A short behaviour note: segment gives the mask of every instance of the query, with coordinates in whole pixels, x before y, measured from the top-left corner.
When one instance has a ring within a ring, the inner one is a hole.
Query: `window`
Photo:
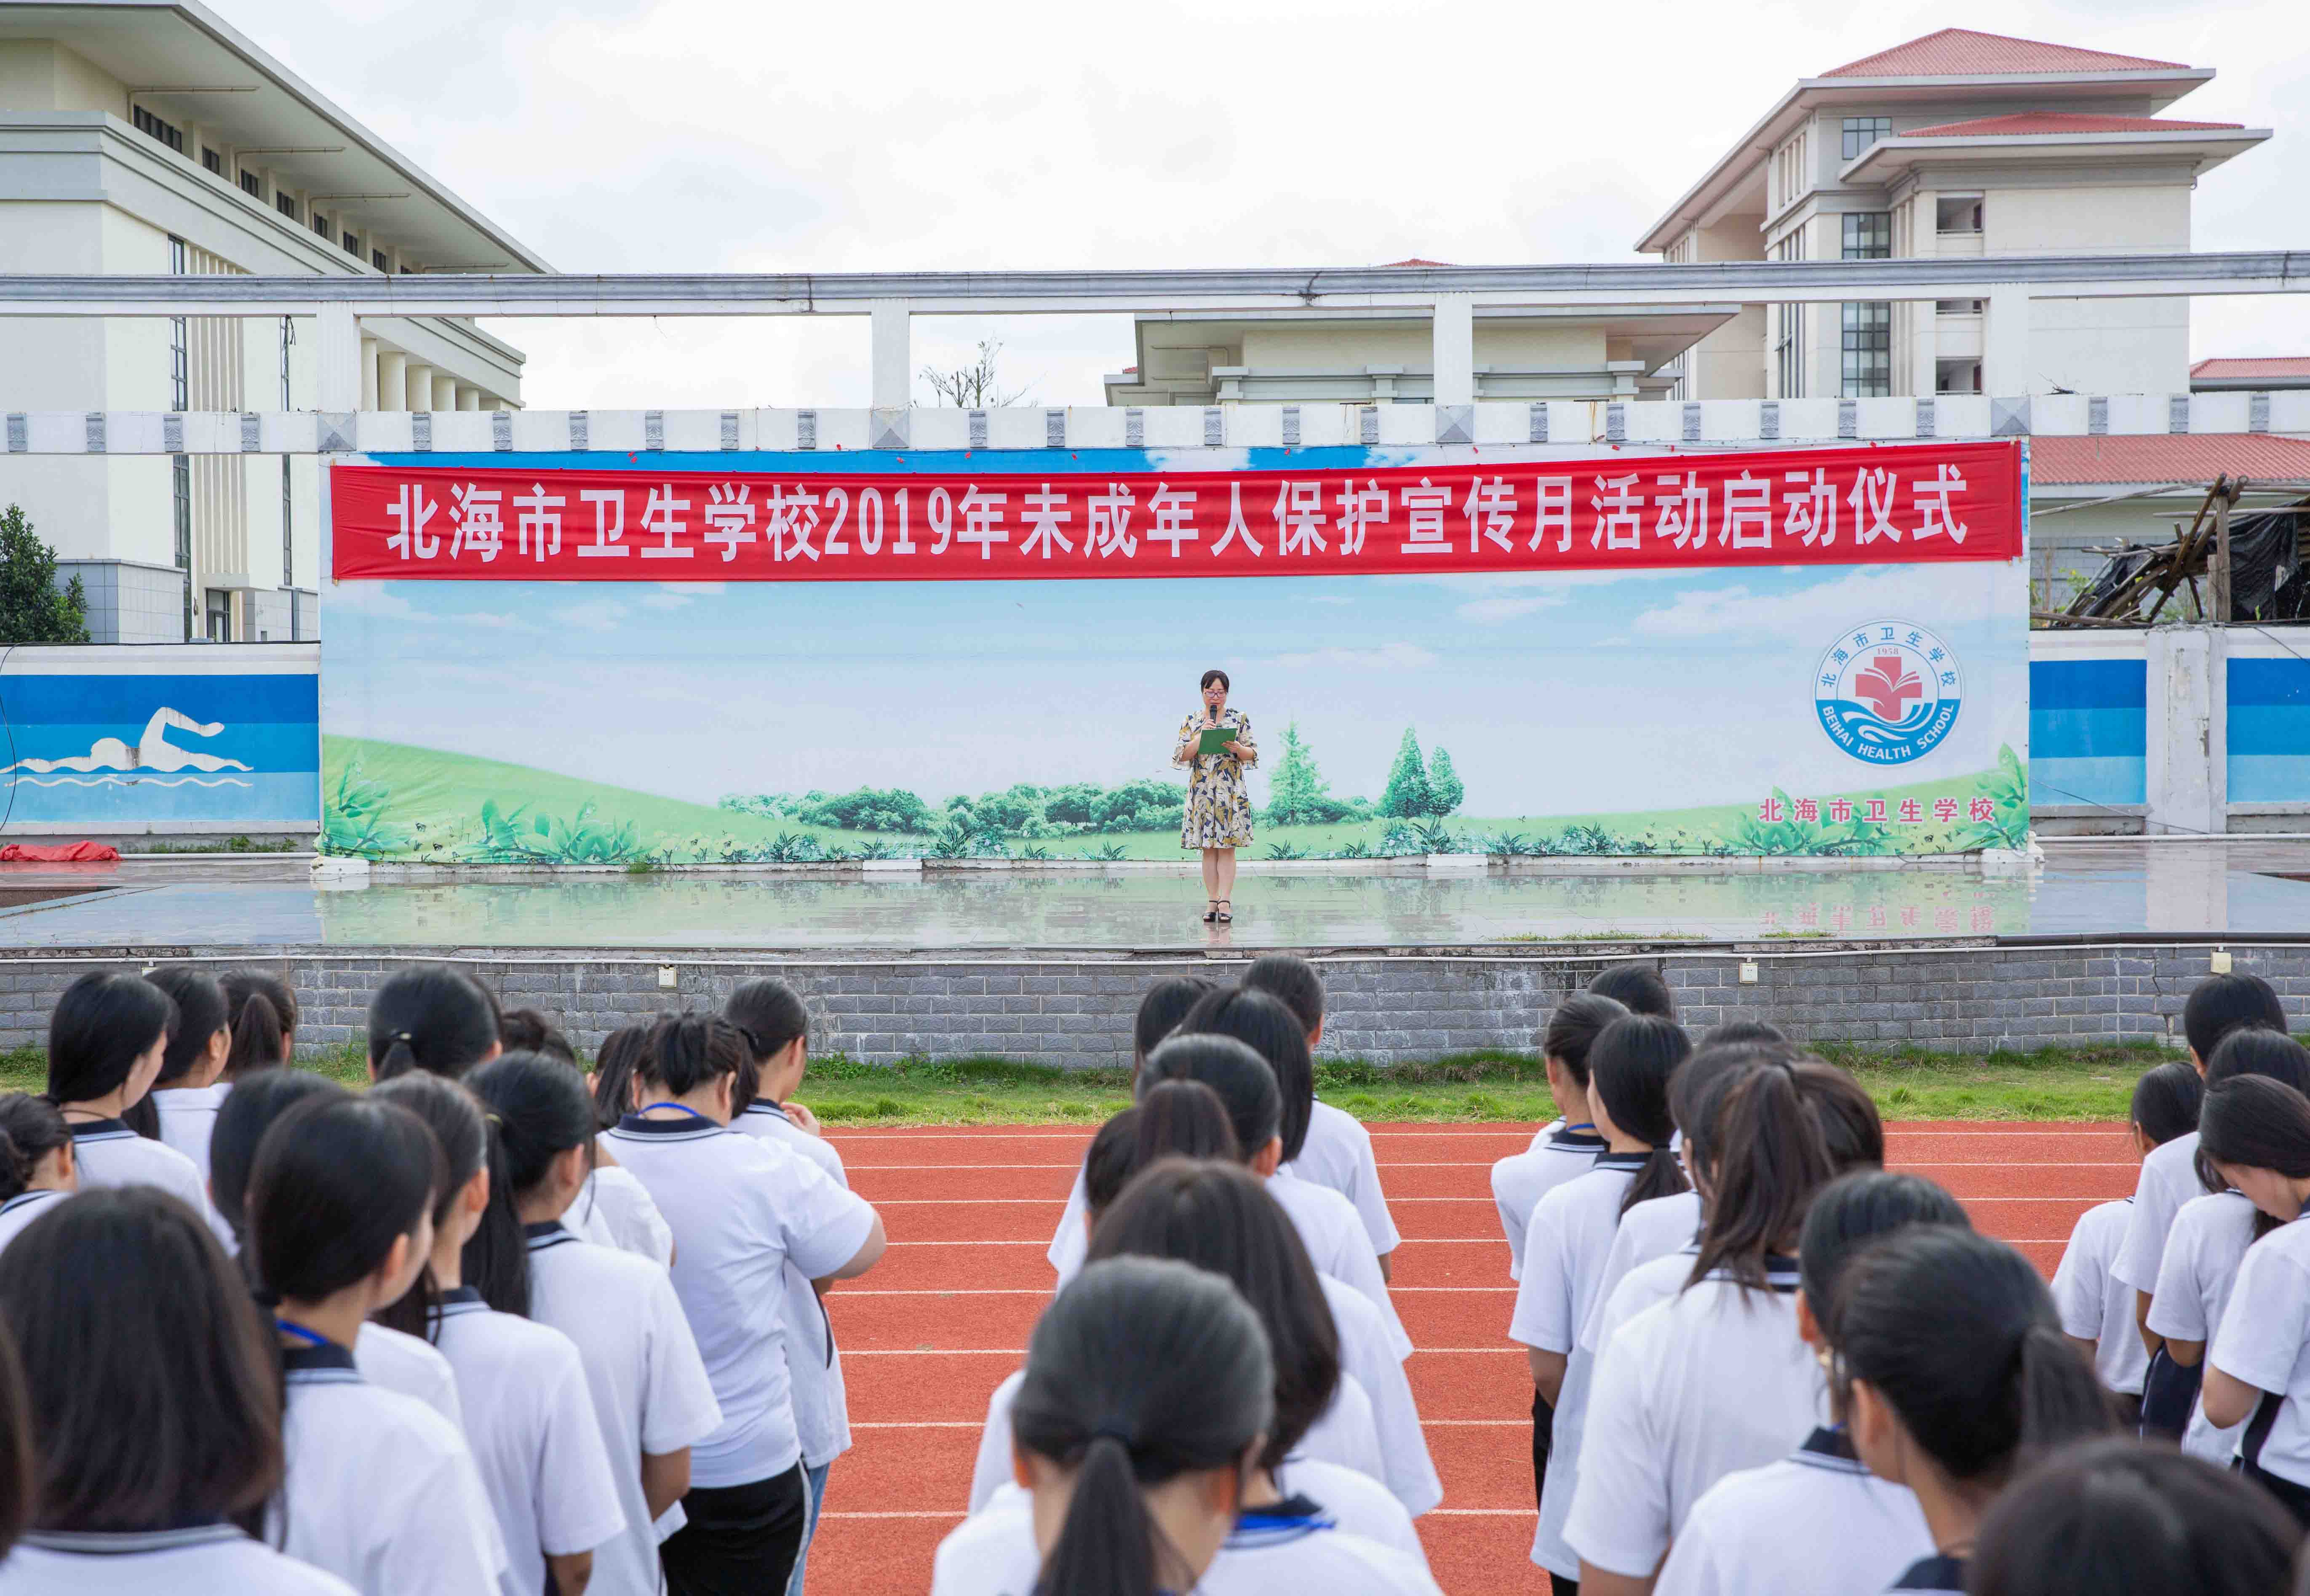
[[[274,199],[276,210],[285,217],[294,221],[298,217],[298,205],[293,197],[287,194],[276,190]]]
[[[132,122],[136,128],[174,151],[183,152],[185,146],[183,130],[160,118],[140,106],[132,109]]]
[[[1842,123],[1841,155],[1843,160],[1849,161],[1880,141],[1891,136],[1890,117],[1845,117]]]
[[[1983,230],[1983,201],[1980,195],[1941,195],[1935,200],[1935,227],[1938,233],[1977,233]]]
[[[1889,258],[1890,255],[1891,221],[1889,213],[1845,213],[1842,218],[1842,258],[1848,260]]]
[[[1841,395],[1846,397],[1878,397],[1890,395],[1891,350],[1891,305],[1883,301],[1842,304],[1841,350]]]
[[[1774,307],[1776,325],[1774,345],[1777,386],[1776,397],[1797,398],[1804,396],[1803,361],[1803,304],[1784,302]],[[1774,247],[1774,257],[1786,262],[1805,259],[1804,235],[1801,230],[1790,233]]]
[[[223,161],[219,152],[213,149],[204,147],[201,153],[202,163],[204,169],[213,174],[221,176],[223,172]]]
[[[194,606],[191,585],[192,542],[191,522],[191,478],[189,455],[178,455],[172,457],[172,499],[174,542],[174,564],[184,575],[183,595],[183,639],[187,642],[194,640]]]
[[[291,587],[294,585],[292,481],[291,458],[285,455],[281,457],[280,502],[282,535],[282,586]],[[291,351],[294,339],[291,318],[284,317],[280,319],[279,406],[284,412],[291,408]]]
[[[256,173],[244,169],[239,173],[239,186],[246,193],[253,197],[263,199],[263,181]]]
[[[1937,314],[1946,316],[1979,315],[1983,313],[1984,301],[1977,299],[1943,299],[1934,302]]]
[[[1774,158],[1771,208],[1776,212],[1791,204],[1811,187],[1809,166],[1809,131],[1802,128],[1779,147]]]
[[[210,589],[206,591],[206,636],[211,642],[231,642],[231,616],[230,595],[227,590]]]
[[[187,321],[179,316],[169,319],[169,357],[170,409],[176,412],[189,410],[189,369]],[[168,241],[169,274],[187,274],[189,271],[187,245],[181,239],[170,237]]]
[[[371,254],[373,264],[379,272],[390,272],[390,267],[386,253],[381,250],[372,250]]]
[[[310,212],[309,219],[313,230],[325,240],[332,235],[331,219],[317,209]]]
[[[359,258],[360,252],[358,236],[350,230],[343,233],[343,246],[345,252]]]

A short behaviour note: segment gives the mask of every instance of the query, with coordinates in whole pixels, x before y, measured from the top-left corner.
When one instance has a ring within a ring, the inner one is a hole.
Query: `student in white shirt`
[[[1239,983],[1246,989],[1266,992],[1283,1002],[1301,1026],[1311,1057],[1310,1109],[1307,1132],[1299,1149],[1285,1166],[1293,1175],[1330,1187],[1348,1198],[1363,1221],[1385,1274],[1391,1254],[1401,1242],[1386,1204],[1369,1133],[1357,1118],[1313,1097],[1312,1054],[1321,1043],[1324,1027],[1325,996],[1320,977],[1308,961],[1290,954],[1267,954],[1253,960]]]
[[[1166,1039],[1203,996],[1218,988],[1215,983],[1197,976],[1169,976],[1154,981],[1142,999],[1134,1017],[1131,1082],[1135,1092],[1147,1054]],[[1080,1166],[1046,1256],[1062,1287],[1081,1269],[1087,1245],[1084,1174]]]
[[[72,1130],[82,1189],[145,1184],[169,1192],[206,1218],[209,1205],[199,1170],[187,1156],[160,1141],[156,1123],[149,1138],[125,1123],[123,1117],[143,1103],[160,1072],[176,1017],[175,1004],[160,988],[138,976],[91,972],[68,985],[50,1017],[47,1096],[58,1105]]]
[[[1588,1094],[1590,1047],[1605,1027],[1629,1012],[1615,1001],[1581,992],[1556,1006],[1540,1036],[1540,1045],[1557,1120],[1536,1135],[1530,1149],[1498,1160],[1491,1167],[1490,1183],[1502,1228],[1510,1248],[1509,1279],[1522,1279],[1524,1248],[1533,1210],[1547,1191],[1588,1172],[1605,1146],[1592,1120]]]
[[[612,1146],[605,1135],[597,1139],[595,1158],[578,1198],[564,1219],[569,1228],[588,1241],[642,1255],[670,1268],[675,1254],[672,1232],[645,1187],[617,1162]],[[634,1066],[648,1052],[650,1027],[629,1026],[608,1034],[597,1052],[594,1071],[584,1078],[594,1100],[597,1122],[604,1134],[636,1107]]]
[[[446,964],[404,967],[384,981],[372,996],[367,1015],[368,1053],[371,1080],[381,1082],[418,1071],[455,1080],[503,1052],[499,1004],[492,992],[462,970]]]
[[[2165,1448],[2106,1438],[2065,1449],[2039,1462],[2002,1492],[1984,1519],[1969,1572],[1972,1590],[1983,1596],[2266,1596],[2292,1590],[2301,1528],[2279,1505],[2231,1471]]]
[[[1581,1559],[1581,1583],[1608,1593],[1646,1589],[1695,1502],[1724,1475],[1785,1458],[1823,1418],[1819,1363],[1797,1332],[1793,1253],[1806,1207],[1830,1174],[1826,1147],[1786,1068],[1758,1059],[1730,1086],[1715,1122],[1719,1148],[1707,1226],[1681,1290],[1644,1310],[1607,1338],[1596,1363],[1573,1499],[1562,1535]]]
[[[1914,1491],[1935,1548],[1895,1582],[1895,1589],[1959,1592],[1983,1514],[2023,1457],[2115,1429],[2114,1410],[2090,1365],[2063,1334],[2049,1294],[2033,1266],[2012,1247],[1952,1226],[1913,1226],[1885,1238],[1847,1265],[1831,1331],[1838,1351],[1839,1401],[1856,1453],[1875,1476]]]
[[[1725,1475],[1699,1497],[1680,1527],[1654,1588],[1655,1596],[1851,1596],[1880,1591],[1933,1548],[1913,1491],[1873,1478],[1855,1455],[1842,1423],[1816,1428],[1783,1460]],[[1860,1169],[1834,1180],[1814,1195],[1801,1232],[1797,1326],[1802,1340],[1823,1359],[1833,1357],[1832,1310],[1845,1264],[1879,1238],[1909,1224],[1967,1225],[1963,1207],[1937,1185],[1913,1175]]]
[[[595,1134],[593,1103],[577,1070],[551,1057],[512,1053],[477,1069],[468,1082],[493,1115],[527,1248],[531,1319],[567,1334],[581,1358],[626,1524],[620,1535],[595,1549],[589,1596],[653,1596],[659,1584],[657,1521],[678,1504],[690,1482],[690,1449],[721,1423],[709,1380],[664,1266],[578,1238],[562,1222],[582,1187]]]
[[[348,1596],[344,1583],[252,1539],[230,1521],[260,1508],[282,1479],[281,1405],[267,1327],[199,1214],[164,1193],[129,1186],[56,1206],[0,1259],[0,1346],[22,1349],[0,1354],[0,1408],[33,1452],[10,1447],[7,1484],[25,1494],[6,1514],[12,1531],[28,1518],[32,1527],[0,1566],[0,1590],[26,1596],[91,1596],[91,1592],[169,1592],[173,1596]],[[29,1479],[14,1470],[36,1453],[39,1465]]]
[[[475,1096],[465,1085],[415,1071],[376,1087],[370,1099],[407,1108],[425,1123],[444,1149],[445,1190],[434,1210],[434,1239],[421,1290],[412,1292],[430,1338],[456,1375],[467,1440],[508,1550],[510,1588],[520,1596],[571,1596],[587,1587],[595,1549],[626,1529],[623,1513],[578,1348],[559,1331],[529,1322],[528,1252],[501,1149]]]
[[[61,1114],[47,1098],[12,1093],[0,1096],[0,1249],[4,1249],[27,1227],[79,1188],[74,1140]]]
[[[335,1088],[282,1115],[259,1141],[246,1197],[245,1257],[260,1301],[274,1304],[286,1389],[282,1430],[286,1482],[269,1511],[267,1538],[291,1556],[332,1572],[368,1596],[403,1596],[414,1590],[456,1596],[498,1596],[499,1575],[511,1572],[474,1461],[456,1427],[416,1400],[369,1383],[359,1370],[354,1347],[370,1314],[405,1295],[426,1266],[445,1158],[434,1134],[410,1111],[386,1102],[357,1100]],[[238,1087],[220,1121],[221,1140],[255,1080]]]
[[[687,1015],[659,1023],[636,1071],[644,1106],[608,1134],[621,1161],[647,1188],[676,1236],[673,1280],[711,1379],[724,1422],[691,1450],[692,1486],[682,1502],[687,1522],[662,1547],[662,1559],[674,1596],[740,1588],[778,1593],[788,1581],[807,1519],[807,1486],[790,1392],[790,1348],[780,1283],[789,1262],[812,1281],[829,1284],[864,1273],[886,1246],[881,1221],[872,1207],[785,1149],[728,1130],[746,1044],[735,1028],[721,1019]]]
[[[1592,1359],[1575,1346],[1603,1258],[1620,1217],[1631,1205],[1681,1190],[1685,1178],[1669,1143],[1673,1130],[1668,1106],[1670,1083],[1690,1053],[1689,1040],[1673,1020],[1629,1014],[1601,1031],[1589,1052],[1588,1099],[1596,1127],[1608,1144],[1590,1171],[1548,1192],[1533,1209],[1524,1248],[1526,1259],[1507,1334],[1526,1347],[1535,1389],[1553,1408],[1552,1446],[1540,1496],[1532,1560],[1550,1572],[1551,1586],[1568,1585],[1579,1577],[1579,1557],[1562,1538],[1576,1481]]]
[[[159,968],[145,977],[169,995],[177,1007],[178,1019],[148,1101],[155,1109],[158,1139],[192,1159],[203,1180],[206,1180],[208,1141],[218,1107],[230,1086],[223,1081],[233,1045],[224,988],[214,977],[187,966]]]

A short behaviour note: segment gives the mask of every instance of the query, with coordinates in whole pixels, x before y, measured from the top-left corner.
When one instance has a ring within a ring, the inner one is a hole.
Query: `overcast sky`
[[[2310,244],[2299,198],[2310,190],[2310,9],[2298,1],[2063,0],[1718,4],[1653,0],[1554,6],[1488,0],[1425,10],[1358,0],[1176,0],[1159,7],[1068,4],[738,5],[721,0],[591,0],[446,6],[434,0],[211,0],[235,24],[564,272],[789,271],[1368,265],[1416,256],[1459,264],[1628,260],[1637,236],[1798,78],[1952,24],[2216,67],[2220,76],[2166,114],[2277,128],[2277,137],[2206,178],[2195,199],[2195,247],[2224,250]],[[524,396],[532,406],[864,405],[868,391],[864,318],[491,324],[531,354]],[[915,363],[952,364],[982,335],[1003,339],[1005,376],[1042,403],[1101,403],[1099,377],[1133,361],[1127,317],[915,321]],[[2193,355],[2310,351],[2310,299],[2200,300],[2193,310]]]

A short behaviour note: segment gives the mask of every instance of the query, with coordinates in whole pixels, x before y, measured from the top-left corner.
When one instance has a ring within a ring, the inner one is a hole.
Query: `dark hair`
[[[721,1016],[738,1029],[745,1044],[745,1060],[739,1070],[733,1097],[733,1112],[743,1112],[759,1096],[760,1070],[770,1059],[795,1040],[807,1037],[808,1027],[807,1011],[801,997],[787,983],[773,978],[760,978],[739,984],[724,1006]]]
[[[1036,1323],[1011,1420],[1018,1446],[1076,1472],[1060,1537],[1043,1560],[1034,1596],[1152,1596],[1160,1589],[1185,1589],[1194,1576],[1161,1545],[1139,1490],[1188,1472],[1235,1470],[1272,1419],[1273,1372],[1265,1332],[1254,1311],[1224,1278],[1169,1259],[1124,1257],[1093,1262],[1063,1289]]]
[[[237,1081],[245,1071],[288,1063],[287,1050],[300,1017],[294,989],[280,978],[261,970],[244,969],[228,972],[220,979],[228,1001],[233,1038],[224,1078]]]
[[[2310,1095],[2310,1050],[2283,1032],[2244,1026],[2228,1033],[2204,1061],[2204,1084],[2209,1088],[2221,1080],[2245,1075],[2261,1076],[2285,1083],[2298,1091]]]
[[[381,1267],[397,1240],[414,1233],[447,1181],[442,1148],[422,1119],[395,1103],[337,1092],[299,1106],[274,1121],[258,1143],[247,1195],[246,1259],[262,1299],[318,1302],[361,1280]],[[225,1104],[229,1111],[248,1089],[239,1085]]]
[[[72,1142],[71,1129],[58,1107],[47,1098],[19,1093],[0,1094],[0,1140],[5,1140],[6,1158],[0,1161],[0,1202],[25,1192],[40,1160],[49,1153]]]
[[[1274,1071],[1256,1050],[1232,1037],[1212,1034],[1176,1035],[1150,1053],[1139,1078],[1138,1095],[1142,1101],[1155,1085],[1168,1080],[1197,1080],[1213,1090],[1226,1108],[1244,1159],[1251,1159],[1277,1137],[1281,1111]]]
[[[439,964],[406,967],[386,978],[373,995],[368,1011],[369,1057],[375,1080],[382,1081],[418,1070],[456,1080],[499,1045],[499,1017],[496,998],[482,984],[453,967]]]
[[[2216,1047],[2232,1030],[2249,1026],[2283,1031],[2288,1024],[2282,1003],[2269,982],[2258,976],[2243,972],[2210,975],[2197,984],[2185,1002],[2182,1018],[2185,1037],[2201,1067],[2209,1065]]]
[[[1095,1137],[1085,1163],[1086,1205],[1095,1218],[1103,1214],[1139,1172],[1167,1158],[1221,1160],[1240,1166],[1244,1158],[1224,1104],[1211,1088],[1195,1080],[1166,1080],[1151,1085],[1138,1104],[1113,1116]]]
[[[1751,1019],[1737,1019],[1718,1024],[1704,1033],[1697,1045],[1699,1050],[1736,1045],[1764,1053],[1778,1054],[1793,1063],[1799,1051],[1785,1031],[1770,1022]]]
[[[38,1463],[32,1449],[30,1429],[32,1411],[30,1399],[13,1339],[0,1327],[0,1558],[4,1558],[18,1541],[34,1508]]]
[[[1624,1133],[1646,1142],[1652,1150],[1644,1166],[1637,1171],[1621,1200],[1620,1213],[1641,1201],[1688,1190],[1684,1173],[1671,1145],[1675,1128],[1668,1109],[1669,1084],[1690,1052],[1690,1041],[1674,1021],[1649,1015],[1631,1015],[1612,1022],[1596,1037],[1589,1054],[1592,1101],[1601,1102],[1614,1125]]]
[[[1797,1096],[1819,1130],[1833,1175],[1857,1169],[1882,1167],[1885,1158],[1885,1132],[1876,1101],[1846,1070],[1821,1060],[1803,1057],[1793,1067]]]
[[[632,1084],[639,1064],[649,1055],[652,1028],[632,1024],[612,1032],[603,1041],[595,1057],[594,1095],[597,1123],[604,1129],[613,1127],[631,1110]]]
[[[553,1055],[511,1052],[478,1069],[467,1082],[490,1115],[502,1150],[508,1183],[514,1196],[534,1190],[545,1177],[554,1158],[575,1147],[592,1148],[597,1127],[591,1100],[575,1067]]]
[[[235,1234],[245,1242],[248,1233],[247,1194],[259,1145],[274,1121],[313,1099],[351,1100],[351,1094],[334,1081],[308,1071],[275,1067],[252,1071],[239,1080],[219,1110],[210,1140],[210,1187],[213,1202]]]
[[[1543,1057],[1558,1059],[1585,1092],[1590,1080],[1590,1054],[1596,1037],[1611,1023],[1629,1016],[1632,1011],[1614,998],[1591,993],[1575,993],[1553,1008],[1539,1037]]]
[[[74,980],[60,997],[49,1020],[47,1096],[59,1106],[96,1100],[121,1089],[130,1080],[138,1059],[169,1034],[175,1023],[176,1007],[166,993],[147,980],[121,973],[91,972]]]
[[[1715,1162],[1717,1145],[1714,1125],[1725,1092],[1733,1082],[1758,1067],[1786,1070],[1787,1066],[1773,1055],[1747,1044],[1709,1043],[1700,1045],[1674,1073],[1670,1082],[1668,1102],[1671,1117],[1681,1138],[1686,1166],[1706,1176]]]
[[[443,1184],[435,1197],[433,1217],[437,1231],[447,1223],[457,1200],[476,1174],[487,1169],[490,1189],[478,1227],[463,1246],[459,1266],[463,1284],[475,1288],[489,1307],[526,1317],[531,1304],[526,1241],[515,1203],[516,1184],[508,1170],[500,1137],[473,1090],[464,1084],[421,1072],[404,1076],[373,1089],[371,1098],[408,1109],[427,1126],[439,1144],[445,1161]],[[429,1269],[404,1302],[416,1299],[392,1327],[417,1334],[414,1326],[438,1331],[438,1290]]]
[[[1140,1109],[1135,1106],[1125,1108],[1107,1120],[1095,1134],[1085,1154],[1082,1174],[1086,1210],[1094,1221],[1112,1204],[1136,1170],[1135,1146]]]
[[[1282,1001],[1263,991],[1237,987],[1212,991],[1199,1001],[1180,1023],[1175,1036],[1217,1035],[1231,1037],[1248,1045],[1268,1063],[1277,1084],[1281,1105],[1278,1132],[1282,1137],[1282,1162],[1297,1159],[1304,1147],[1313,1108],[1313,1066],[1305,1029]]]
[[[2139,1078],[2131,1102],[2130,1119],[2160,1146],[2197,1126],[2204,1084],[2197,1071],[2185,1062],[2175,1060],[2149,1068]]]
[[[750,1063],[743,1037],[735,1026],[717,1016],[686,1013],[660,1019],[651,1031],[646,1054],[635,1062],[635,1077],[679,1098],[725,1075],[738,1076]]]
[[[1834,1317],[1840,1282],[1848,1262],[1882,1236],[1910,1225],[1938,1225],[1967,1229],[1971,1223],[1962,1205],[1941,1187],[1916,1175],[1859,1168],[1825,1184],[1812,1197],[1799,1236],[1800,1285],[1817,1324],[1833,1346],[1838,1340]]]
[[[221,984],[213,976],[185,965],[157,968],[143,978],[168,994],[178,1012],[155,1083],[156,1087],[178,1080],[188,1075],[218,1031],[229,1031],[228,1003]]]
[[[1282,1002],[1300,1022],[1303,1031],[1312,1036],[1322,1023],[1325,1011],[1325,993],[1321,980],[1311,962],[1296,955],[1272,953],[1255,958],[1246,969],[1240,984],[1245,988],[1264,992]]]
[[[2045,1285],[2025,1257],[2003,1243],[1947,1226],[1916,1226],[1883,1238],[1846,1267],[1835,1310],[1841,1396],[1854,1381],[1865,1381],[1890,1406],[1922,1451],[1957,1481],[1998,1484],[2028,1453],[2111,1430],[2114,1414],[2093,1368],[2064,1335]]]
[[[1711,1199],[1698,1254],[1687,1283],[1697,1283],[1716,1271],[1725,1271],[1745,1289],[1771,1290],[1769,1259],[1794,1249],[1811,1198],[1834,1174],[1817,1122],[1806,1113],[1792,1072],[1770,1063],[1757,1063],[1728,1083],[1712,1120],[1720,1151],[1710,1166]]]
[[[2303,1528],[2264,1491],[2200,1458],[2129,1437],[2100,1440],[2065,1449],[2035,1467],[2000,1494],[1982,1520],[1966,1581],[1974,1596],[2284,1596]]]
[[[1274,1371],[1274,1412],[1259,1464],[1271,1471],[1279,1465],[1332,1403],[1342,1373],[1337,1329],[1313,1266],[1294,1225],[1259,1180],[1239,1166],[1169,1158],[1142,1170],[1101,1217],[1090,1237],[1090,1260],[1133,1255],[1177,1259],[1227,1278],[1258,1315],[1267,1334]]]
[[[1216,989],[1216,983],[1196,976],[1176,976],[1161,978],[1151,984],[1139,1003],[1133,1022],[1133,1072],[1142,1067],[1147,1054],[1169,1036],[1202,998]]]
[[[1199,690],[1207,689],[1214,680],[1219,681],[1223,687],[1231,690],[1231,683],[1226,672],[1215,668],[1204,671],[1199,681]]]
[[[1591,993],[1613,999],[1636,1014],[1675,1019],[1674,998],[1656,965],[1647,962],[1625,962],[1606,967],[1589,981],[1586,990]]]
[[[148,1186],[96,1190],[51,1207],[0,1254],[0,1315],[22,1356],[39,1483],[30,1521],[42,1530],[85,1532],[151,1531],[204,1522],[254,1508],[267,1497],[282,1476],[281,1405],[266,1326],[204,1221],[178,1199]]]
[[[2209,1192],[2220,1192],[2228,1186],[2214,1167],[2218,1164],[2271,1170],[2293,1179],[2310,1175],[2310,1099],[2286,1082],[2258,1074],[2237,1074],[2213,1082],[2206,1088],[2201,1112],[2200,1138],[2196,1157],[2201,1180]],[[2254,1237],[2258,1240],[2284,1223],[2256,1207]]]
[[[550,1054],[573,1065],[577,1063],[576,1050],[567,1037],[539,1011],[530,1006],[504,1011],[499,1019],[499,1039],[505,1052],[522,1052]]]

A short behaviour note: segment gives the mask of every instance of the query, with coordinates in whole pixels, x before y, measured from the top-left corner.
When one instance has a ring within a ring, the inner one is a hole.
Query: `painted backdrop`
[[[1256,859],[1462,852],[1622,854],[1914,854],[2019,846],[2026,829],[2028,694],[2023,445],[1959,444],[1579,459],[1543,449],[982,453],[383,457],[334,470],[323,699],[325,846],[340,853],[447,862],[733,862],[909,855],[1176,859],[1184,785],[1168,755],[1203,668],[1225,668],[1258,742]]]

